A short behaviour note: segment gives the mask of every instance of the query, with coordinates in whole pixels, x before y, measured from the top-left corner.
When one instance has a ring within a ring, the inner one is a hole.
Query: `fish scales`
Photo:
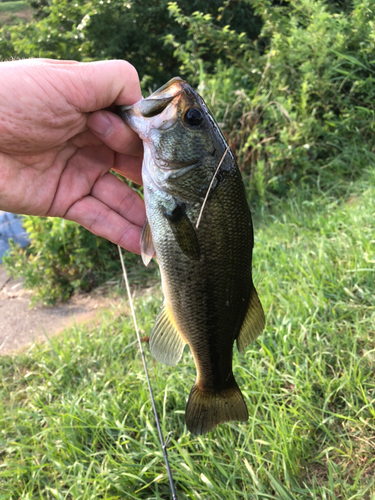
[[[232,420],[246,421],[248,417],[248,411],[232,372],[233,345],[236,340],[241,351],[264,330],[264,314],[252,280],[253,227],[242,179],[231,150],[222,159],[228,145],[201,97],[183,80],[176,77],[145,100],[120,111],[120,115],[143,138],[145,151],[142,171],[147,218],[141,241],[142,255],[146,265],[155,252],[160,266],[165,303],[150,337],[151,352],[159,361],[175,365],[180,358],[185,344],[189,344],[197,370],[197,380],[190,393],[185,416],[188,429],[195,434],[204,434],[220,423]],[[198,227],[196,227],[203,201],[218,165],[224,159],[212,186]]]

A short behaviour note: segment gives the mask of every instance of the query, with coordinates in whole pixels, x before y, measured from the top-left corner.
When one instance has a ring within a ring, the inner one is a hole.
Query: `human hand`
[[[137,74],[133,66],[124,61],[107,61],[88,63],[32,59],[0,63],[0,210],[31,215],[60,217],[77,222],[99,236],[106,238],[135,253],[140,253],[139,243],[141,231],[145,218],[144,202],[132,189],[109,172],[110,168],[141,185],[142,143],[138,136],[114,113],[102,110],[113,105],[130,105],[142,98]]]

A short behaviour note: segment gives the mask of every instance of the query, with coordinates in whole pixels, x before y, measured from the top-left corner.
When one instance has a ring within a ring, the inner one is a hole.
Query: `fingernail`
[[[90,116],[88,123],[89,128],[99,135],[104,137],[108,136],[111,132],[113,128],[112,122],[106,115],[97,113]]]

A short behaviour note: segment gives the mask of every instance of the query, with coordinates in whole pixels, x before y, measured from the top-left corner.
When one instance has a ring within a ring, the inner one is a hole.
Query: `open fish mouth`
[[[124,120],[127,124],[137,132],[140,133],[137,117],[148,118],[152,118],[163,112],[178,96],[182,94],[188,85],[185,81],[178,77],[175,77],[158,89],[148,97],[146,99],[142,99],[133,105],[127,106],[117,106],[116,111]],[[161,126],[157,121],[156,126]],[[175,106],[178,106],[175,101]]]
[[[166,130],[175,124],[178,119],[182,116],[184,109],[195,104],[196,100],[193,92],[188,83],[179,77],[175,77],[158,89],[148,97],[139,101],[133,105],[129,106],[120,106],[116,107],[116,112],[125,122],[130,127],[140,136],[143,141],[148,142],[150,133],[152,129]]]
[[[188,85],[187,82],[179,77],[174,77],[161,87],[152,94],[147,99],[151,98],[155,99],[159,97],[169,97],[174,96],[181,92]]]
[[[153,117],[160,113],[178,96],[183,92],[188,84],[185,81],[178,77],[176,77],[171,80],[158,89],[152,94],[147,98],[139,102],[139,109],[141,114],[146,118]]]

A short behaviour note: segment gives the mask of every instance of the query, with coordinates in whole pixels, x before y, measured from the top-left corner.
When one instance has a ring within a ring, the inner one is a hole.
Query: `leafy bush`
[[[136,67],[141,77],[143,88],[160,86],[166,81],[179,73],[179,60],[173,55],[174,49],[169,45],[164,43],[164,38],[171,32],[181,44],[187,41],[188,34],[185,28],[175,21],[168,12],[168,0],[144,0],[140,2],[123,2],[123,0],[91,0],[78,0],[74,2],[67,0],[29,0],[35,12],[35,21],[19,30],[16,26],[3,33],[3,38],[10,38],[13,45],[13,56],[18,57],[41,57],[85,61],[116,58],[128,60]],[[257,38],[261,27],[259,16],[255,16],[252,8],[242,1],[228,0],[223,4],[222,0],[197,0],[188,3],[178,0],[189,15],[196,10],[201,10],[213,16],[219,26],[223,27],[228,24],[239,33],[245,31],[250,38]],[[214,68],[217,55],[206,53],[206,59]]]
[[[339,11],[339,2],[299,0],[280,6],[269,0],[247,0],[262,19],[263,27],[257,40],[253,42],[243,33],[239,34],[228,27],[220,31],[211,16],[199,12],[186,16],[176,2],[170,5],[170,11],[179,24],[186,26],[190,34],[189,40],[181,45],[172,34],[165,40],[174,47],[176,56],[181,62],[181,72],[197,85],[216,115],[237,155],[241,169],[250,178],[252,191],[263,199],[268,191],[284,192],[290,182],[299,182],[303,177],[320,175],[327,184],[338,176],[357,175],[375,159],[374,119],[375,85],[374,45],[375,5],[370,0],[358,0],[343,3],[346,11]],[[204,58],[205,52],[215,52],[220,58],[213,73]]]
[[[4,257],[4,263],[9,273],[16,277],[22,275],[25,279],[25,286],[34,291],[34,302],[39,300],[46,304],[52,304],[59,300],[67,300],[74,291],[88,291],[112,276],[120,273],[118,251],[115,245],[94,235],[74,222],[53,218],[45,218],[26,216],[24,220],[24,226],[31,241],[30,245],[23,249],[11,242],[11,254]]]

